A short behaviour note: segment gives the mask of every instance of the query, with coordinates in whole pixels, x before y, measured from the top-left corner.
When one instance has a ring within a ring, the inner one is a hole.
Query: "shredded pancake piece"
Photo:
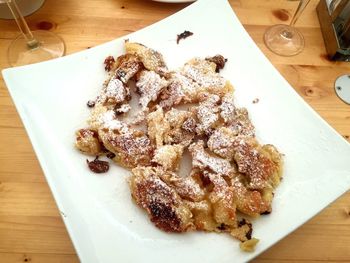
[[[113,160],[125,167],[131,168],[135,167],[139,165],[150,165],[154,151],[154,147],[149,139],[146,134],[142,131],[135,130],[131,128],[126,124],[122,122],[117,119],[110,119],[111,112],[107,111],[102,117],[101,125],[98,131],[99,136],[105,148],[116,155]]]
[[[152,222],[159,228],[167,232],[184,232],[193,229],[192,214],[188,207],[184,203],[181,198],[172,187],[170,187],[160,179],[158,175],[160,171],[152,167],[137,167],[132,170],[132,175],[130,179],[130,183],[131,193],[136,203],[147,211]]]
[[[151,101],[155,101],[162,90],[164,88],[168,85],[168,82],[162,77],[155,72],[153,71],[147,71],[145,70],[140,73],[138,77],[138,81],[136,83],[137,89],[138,87],[138,92],[141,96],[139,102],[142,108],[142,110],[145,110],[148,106],[148,105]]]
[[[233,144],[234,152],[235,150],[234,159],[237,164],[239,172],[245,174],[249,179],[249,187],[252,189],[263,189],[271,184],[276,186],[279,182],[281,174],[281,167],[280,169],[281,158],[279,154],[273,157],[277,159],[273,159],[270,151],[266,151],[266,147],[261,147],[254,138],[249,138],[243,137],[239,137],[234,140]],[[269,150],[271,146],[267,146]]]
[[[98,135],[96,131],[91,129],[79,129],[76,133],[76,147],[83,153],[95,156],[99,155],[101,153],[102,147],[100,142],[98,138]]]
[[[152,162],[162,166],[165,170],[176,171],[179,169],[179,163],[182,156],[183,150],[183,146],[179,145],[164,145],[160,147],[158,147],[155,151],[154,156],[152,160]]]
[[[113,106],[122,104],[130,100],[130,90],[128,86],[127,86],[120,80],[118,78],[112,77],[106,86],[102,89],[101,93],[97,99],[97,103],[100,104],[107,106]]]
[[[193,168],[197,168],[201,170],[209,169],[211,171],[217,174],[222,175],[230,176],[231,174],[235,172],[235,168],[232,166],[228,160],[215,156],[211,154],[204,149],[204,142],[200,140],[200,141],[197,142],[190,145],[189,150],[192,156],[192,164]]]
[[[131,54],[137,56],[141,61],[143,65],[146,69],[150,71],[154,71],[162,75],[166,74],[168,70],[165,62],[161,53],[138,43],[126,42],[125,47],[127,54]]]
[[[216,95],[205,93],[201,95],[199,106],[195,107],[194,110],[199,121],[199,123],[196,130],[197,134],[201,135],[206,134],[206,135],[210,135],[219,122],[219,107],[220,97]]]
[[[131,79],[139,72],[143,69],[143,64],[142,64],[140,59],[136,56],[131,54],[125,54],[127,55],[122,55],[118,57],[116,62],[115,64],[116,70],[115,68],[114,76],[119,79],[125,84]]]

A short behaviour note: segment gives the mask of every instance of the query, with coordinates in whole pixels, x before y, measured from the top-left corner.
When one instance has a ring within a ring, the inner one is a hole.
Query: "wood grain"
[[[0,262],[43,262],[48,263],[69,262],[79,262],[51,193],[18,114],[1,77],[0,84]],[[313,108],[337,131],[350,141],[350,107],[339,100],[333,90],[334,81],[340,75],[350,73],[350,64],[343,62],[332,62],[327,59],[324,45],[315,10],[318,0],[312,0],[297,24],[306,38],[306,47],[302,53],[294,57],[280,57],[270,52],[263,44],[263,33],[269,25],[289,22],[298,2],[283,0],[230,0],[232,7],[254,41],[276,68],[305,100]],[[142,0],[121,1],[117,0],[64,0],[58,1],[46,0],[42,8],[26,19],[32,29],[44,29],[52,31],[62,36],[66,42],[68,54],[76,52],[105,42],[135,31],[153,23],[183,8],[188,4],[168,4]],[[350,193],[347,193],[325,209],[319,214],[254,260],[254,262],[350,262]],[[11,41],[18,35],[18,30],[13,20],[0,20],[0,69],[8,67],[6,59],[6,50]]]

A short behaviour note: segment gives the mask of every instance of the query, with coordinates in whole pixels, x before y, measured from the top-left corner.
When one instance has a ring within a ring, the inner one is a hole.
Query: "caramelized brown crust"
[[[159,171],[155,168],[149,167],[138,167],[132,170],[132,175],[130,179],[130,187],[132,196],[138,205],[145,209],[148,213],[152,222],[159,228],[167,232],[184,232],[194,228],[192,221],[192,214],[188,208],[174,189],[170,187],[161,180],[158,175]]]
[[[231,183],[233,191],[233,198],[238,210],[243,213],[253,217],[257,217],[264,213],[271,212],[271,205],[272,199],[265,200],[260,192],[256,190],[249,190],[244,183],[244,178],[241,176],[237,176],[231,180]]]
[[[105,147],[117,156],[113,160],[125,167],[131,168],[135,167],[139,165],[150,165],[153,155],[154,151],[154,147],[151,143],[148,137],[141,131],[134,130],[124,123],[116,119],[102,124],[98,131],[99,136]]]
[[[234,141],[232,146],[235,152],[234,157],[238,167],[239,172],[245,174],[249,179],[249,188],[254,189],[262,189],[268,187],[270,184],[270,179],[276,181],[280,179],[281,173],[281,167],[280,169],[281,162],[281,158],[278,153],[279,157],[275,156],[275,160],[271,159],[271,154],[262,147],[258,143],[255,139],[251,138],[241,137],[237,137]]]
[[[140,59],[144,66],[147,70],[154,71],[162,75],[165,74],[168,70],[164,60],[162,54],[154,50],[143,45],[138,43],[126,42],[125,47],[127,54],[131,54],[136,56]]]
[[[76,141],[75,145],[77,149],[86,154],[96,156],[100,154],[101,154],[102,147],[100,142],[98,139],[98,135],[96,131],[91,129],[79,129],[76,133]]]
[[[126,54],[118,57],[116,63],[115,61],[115,65],[114,76],[119,79],[125,84],[131,79],[139,72],[143,69],[143,65],[141,61],[137,56],[130,54]]]
[[[173,187],[178,194],[179,194],[182,199],[194,202],[198,202],[204,200],[206,192],[204,191],[206,190],[201,187],[201,183],[199,179],[194,176],[181,177],[175,173],[171,172],[168,172],[160,174],[160,176],[164,182]]]

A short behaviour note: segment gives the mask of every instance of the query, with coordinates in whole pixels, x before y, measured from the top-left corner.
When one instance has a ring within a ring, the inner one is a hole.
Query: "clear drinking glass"
[[[8,61],[11,66],[19,66],[43,61],[63,56],[65,53],[65,44],[62,38],[55,34],[49,31],[38,30],[36,31],[31,31],[28,26],[17,5],[15,0],[0,0],[0,3],[6,3],[8,6],[21,32],[21,34],[9,45],[7,53]]]
[[[294,27],[296,22],[307,5],[309,4],[310,0],[300,0],[298,7],[289,25],[285,25],[281,24],[275,25],[268,28],[264,35],[264,41],[267,47],[273,52],[279,55],[284,56],[292,56],[296,55],[302,51],[304,47],[305,43],[304,38],[301,32]]]

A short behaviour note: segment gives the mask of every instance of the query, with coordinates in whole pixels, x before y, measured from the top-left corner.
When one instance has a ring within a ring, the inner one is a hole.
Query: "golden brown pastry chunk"
[[[110,120],[109,113],[108,111],[105,115],[105,120],[101,121],[101,125],[98,131],[99,136],[105,147],[116,155],[113,160],[125,167],[131,168],[135,167],[139,165],[149,165],[152,159],[154,151],[154,147],[148,137],[143,132],[132,129],[126,124],[116,119]]]
[[[260,192],[256,190],[251,190],[246,187],[244,182],[244,178],[241,176],[237,176],[231,180],[231,183],[233,191],[233,198],[238,210],[243,213],[253,217],[257,217],[261,214],[271,212],[271,204],[272,200],[265,200]]]
[[[168,70],[163,58],[162,54],[154,50],[143,45],[138,43],[126,42],[125,45],[126,52],[129,54],[136,55],[142,62],[145,68],[151,71],[155,71],[159,74],[165,74]]]
[[[235,153],[234,149],[232,146],[234,141],[236,137],[233,131],[225,127],[221,127],[221,128],[216,129],[210,137],[207,143],[208,144],[208,148],[214,153],[225,159],[232,160],[233,157]]]
[[[105,119],[107,122],[107,117],[108,115],[110,120],[117,118],[116,117],[116,115],[114,111],[113,110],[109,110],[107,106],[104,106],[100,104],[96,104],[94,108],[91,110],[89,118],[87,121],[88,124],[90,128],[97,131],[101,125],[104,121]]]
[[[158,107],[156,111],[150,113],[147,117],[147,121],[148,135],[152,142],[158,147],[162,146],[166,135],[169,131],[170,129],[170,125],[165,119],[164,113],[162,108]]]
[[[165,114],[165,120],[168,124],[169,122],[170,130],[165,134],[164,141],[167,144],[179,144],[185,147],[190,144],[195,135],[195,131],[196,123],[193,113],[187,111],[179,110],[173,108]]]
[[[191,112],[179,110],[173,108],[169,111],[164,114],[163,108],[159,107],[158,106],[157,110],[149,114],[147,120],[148,134],[153,143],[155,143],[158,147],[164,144],[179,144],[185,147],[189,145],[195,135],[196,122]]]
[[[125,84],[139,72],[143,67],[140,58],[134,55],[130,54],[126,54],[118,57],[114,67],[114,76],[119,79]]]
[[[184,148],[180,145],[163,145],[165,146],[161,146],[155,150],[154,156],[152,160],[152,162],[160,165],[166,170],[177,171],[179,167],[180,158],[182,157],[183,149]]]
[[[77,149],[86,154],[97,156],[97,155],[101,154],[101,148],[102,150],[101,144],[98,138],[98,135],[96,131],[91,129],[79,129],[76,133],[76,141],[75,145]]]
[[[209,200],[211,201],[213,208],[213,215],[217,223],[232,227],[236,228],[237,224],[236,219],[236,205],[234,201],[233,194],[233,190],[229,186],[225,180],[221,175],[213,173],[206,173],[214,187],[213,188],[209,195]]]
[[[200,140],[200,141],[191,144],[189,148],[189,150],[192,156],[192,164],[193,168],[197,168],[203,171],[204,170],[208,170],[212,171],[212,172],[220,175],[231,176],[235,171],[234,167],[232,166],[228,160],[219,157],[212,154],[208,152],[204,149],[204,142]]]
[[[252,137],[255,137],[255,128],[251,122],[248,115],[248,111],[244,108],[236,108],[233,115],[233,119],[232,120],[228,122],[226,126],[233,131],[236,135],[240,135]]]
[[[160,96],[160,100],[159,105],[165,109],[169,109],[174,106],[178,105],[181,103],[190,103],[194,101],[197,97],[198,85],[190,79],[183,75],[178,72],[172,72],[168,80],[169,84],[162,92]]]
[[[229,81],[225,80],[221,75],[215,72],[216,68],[216,64],[212,62],[208,61],[204,59],[195,58],[186,63],[181,70],[181,74],[189,78],[197,84],[198,89],[196,90],[196,94],[205,93],[215,94],[220,97],[223,97],[225,94],[233,92],[233,88]],[[192,101],[195,101],[195,98],[192,98]]]
[[[150,220],[159,228],[167,232],[184,232],[194,228],[192,214],[189,209],[184,203],[180,197],[173,188],[170,187],[160,179],[158,175],[160,171],[152,167],[137,167],[132,170],[132,174],[130,181],[131,194],[137,204],[141,207],[146,210],[150,217]]]
[[[162,90],[163,89],[168,85],[168,83],[165,79],[155,72],[154,71],[150,71],[144,70],[139,74],[138,79],[136,83],[137,90],[141,97],[140,98],[139,102],[142,108],[142,110],[145,110],[148,106],[148,104],[152,101],[156,101],[158,96]]]
[[[249,183],[248,187],[252,189],[262,189],[270,186],[271,184],[276,185],[278,184],[281,177],[281,167],[282,163],[280,154],[278,152],[274,147],[270,146],[261,147],[255,139],[241,136],[238,136],[234,141],[232,145],[235,151],[234,158],[237,164],[239,172],[245,174],[249,179]]]
[[[259,239],[253,238],[252,239],[244,241],[245,242],[240,243],[240,247],[242,251],[248,252],[252,252],[254,251],[256,246],[259,241]]]
[[[252,232],[253,231],[252,224],[247,220],[243,218],[243,219],[238,222],[237,228],[232,229],[230,230],[230,234],[234,237],[243,242],[248,241],[246,240],[251,240]]]
[[[129,87],[125,85],[122,81],[115,77],[112,77],[104,88],[102,89],[100,94],[97,99],[97,104],[101,104],[105,106],[112,106],[112,108],[117,105],[123,104],[130,100],[131,96],[130,95],[130,91]]]
[[[184,201],[189,208],[193,215],[194,219],[194,223],[197,230],[216,232],[220,232],[220,229],[217,228],[221,226],[214,220],[213,215],[213,209],[211,204],[208,200],[204,200],[196,202],[186,201],[187,200]]]
[[[183,68],[178,71],[175,71],[168,74],[170,77],[168,78],[169,84],[166,89],[164,89],[160,96],[160,100],[159,105],[165,109],[169,109],[173,106],[183,103],[197,103],[201,98],[201,94],[204,93],[214,94],[220,97],[226,96],[225,94],[233,92],[233,88],[229,81],[227,81],[221,76],[215,72],[216,65],[212,62],[197,58],[191,60],[185,64]]]
[[[178,194],[179,194],[181,198],[189,201],[198,202],[203,200],[205,196],[205,192],[201,187],[201,183],[196,177],[192,176],[182,177],[172,172],[166,172],[160,175],[161,179],[169,185],[173,187]]]
[[[234,121],[235,117],[235,110],[236,108],[234,104],[234,98],[233,93],[227,93],[222,99],[220,107],[220,115],[223,120],[226,124],[232,123]]]
[[[198,124],[196,128],[196,130],[197,134],[202,135],[204,134],[209,135],[213,132],[214,128],[219,124],[219,107],[220,97],[216,95],[212,94],[204,93],[200,95],[200,102],[198,106],[192,109],[195,113],[198,120]]]

